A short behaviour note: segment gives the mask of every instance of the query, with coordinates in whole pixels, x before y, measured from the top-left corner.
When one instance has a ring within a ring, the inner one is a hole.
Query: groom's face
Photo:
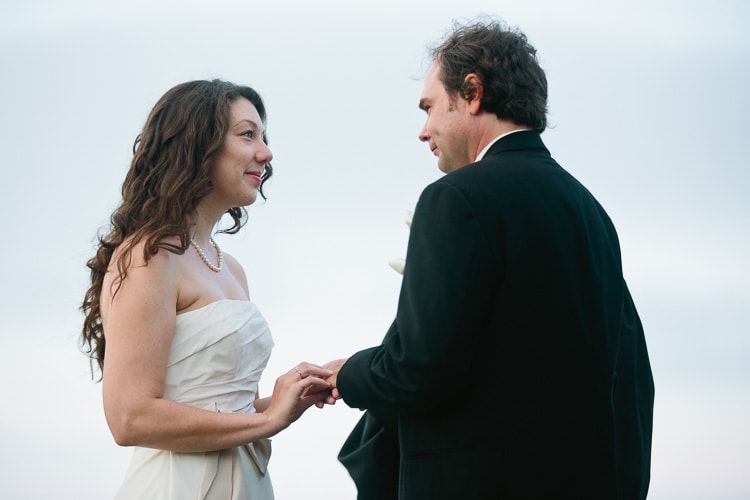
[[[466,101],[457,95],[453,96],[449,95],[440,79],[440,67],[437,62],[432,65],[426,76],[419,107],[426,112],[427,116],[425,124],[419,135],[420,140],[427,143],[434,155],[438,157],[438,166],[441,171],[448,173],[473,162],[474,158],[470,158],[467,136],[469,130],[467,121],[470,116],[467,108]]]

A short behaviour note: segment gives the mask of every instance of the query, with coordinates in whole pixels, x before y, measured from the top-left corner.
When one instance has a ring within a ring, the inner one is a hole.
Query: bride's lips
[[[262,182],[262,177],[260,173],[254,172],[246,172],[245,175],[247,175],[254,179],[257,183],[259,186]]]

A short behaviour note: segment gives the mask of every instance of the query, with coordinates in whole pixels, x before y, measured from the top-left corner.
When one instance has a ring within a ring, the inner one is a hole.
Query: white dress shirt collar
[[[506,136],[516,132],[525,131],[530,130],[526,128],[521,128],[523,129],[518,129],[507,132],[500,135],[490,142],[479,154],[475,160],[477,162],[483,159],[487,152],[497,141]]]

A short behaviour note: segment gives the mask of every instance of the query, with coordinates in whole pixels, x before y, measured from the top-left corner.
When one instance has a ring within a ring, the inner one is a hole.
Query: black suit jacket
[[[529,498],[644,499],[649,483],[654,386],[641,323],[623,278],[619,243],[614,226],[594,196],[553,160],[537,132],[513,132],[494,144],[483,159],[442,177],[422,192],[413,217],[397,314],[381,346],[355,353],[338,374],[338,387],[346,404],[395,418],[400,456],[399,499],[406,500]]]

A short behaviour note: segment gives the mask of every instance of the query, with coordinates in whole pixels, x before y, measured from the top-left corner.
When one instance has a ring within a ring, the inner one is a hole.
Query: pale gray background
[[[192,79],[218,77],[255,86],[266,100],[276,175],[268,185],[269,202],[251,207],[249,224],[238,237],[220,236],[219,243],[245,265],[253,297],[270,323],[277,345],[261,389],[267,394],[276,376],[303,360],[325,362],[379,342],[394,314],[400,278],[386,263],[404,254],[408,231],[402,221],[425,185],[439,176],[435,159],[416,138],[425,118],[417,108],[427,44],[439,39],[454,19],[493,13],[522,28],[538,49],[550,83],[549,115],[552,128],[542,136],[556,158],[590,188],[609,212],[619,230],[627,278],[645,326],[657,388],[651,499],[750,499],[749,255],[747,146],[750,76],[750,4],[743,1],[385,1],[70,1],[0,0],[0,204],[0,284],[0,376],[3,380],[0,419],[2,499],[110,499],[125,470],[131,451],[114,445],[103,418],[99,385],[89,381],[88,364],[76,346],[81,317],[77,309],[87,282],[84,264],[93,252],[93,238],[117,203],[133,140],[154,102],[173,84]],[[334,456],[360,413],[341,404],[321,411],[313,409],[295,425],[275,438],[271,471],[278,499],[353,499],[354,487]],[[464,401],[460,394],[445,394],[444,412],[466,403],[492,407],[492,393],[480,401]]]

